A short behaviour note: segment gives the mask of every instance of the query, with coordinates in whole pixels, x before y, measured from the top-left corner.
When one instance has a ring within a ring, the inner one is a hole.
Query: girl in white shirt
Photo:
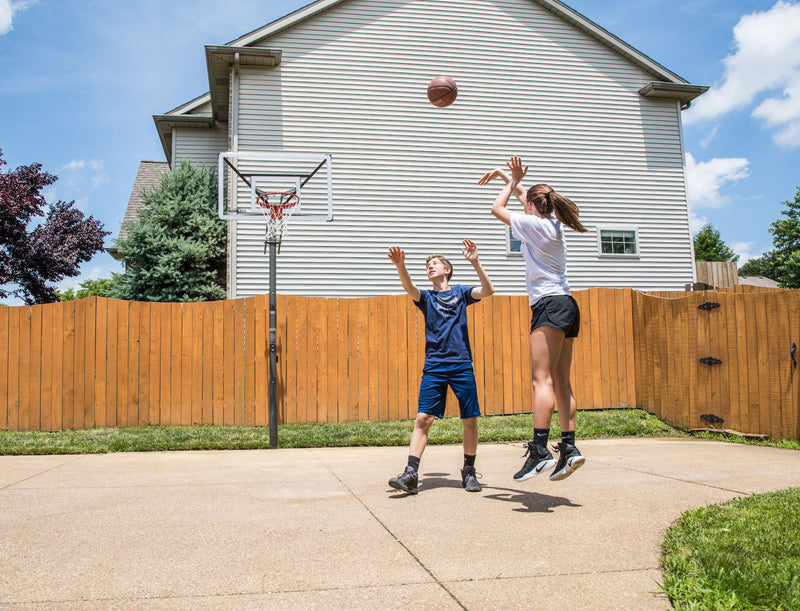
[[[489,171],[477,183],[482,185],[500,177],[506,184],[492,206],[492,215],[511,227],[515,238],[521,240],[526,266],[526,287],[532,312],[530,343],[531,364],[534,393],[534,438],[528,444],[525,465],[513,478],[521,482],[555,466],[550,476],[551,481],[564,479],[586,462],[575,446],[576,403],[570,381],[570,370],[574,339],[579,334],[580,314],[577,304],[571,295],[566,276],[566,249],[564,239],[564,226],[579,232],[588,231],[580,222],[578,207],[569,199],[557,193],[547,184],[537,184],[526,191],[520,184],[528,169],[516,155],[507,163],[511,176],[501,169]],[[560,457],[557,462],[547,448],[550,424],[557,400],[562,439],[557,448]],[[511,212],[506,206],[512,194],[523,204],[525,214]]]

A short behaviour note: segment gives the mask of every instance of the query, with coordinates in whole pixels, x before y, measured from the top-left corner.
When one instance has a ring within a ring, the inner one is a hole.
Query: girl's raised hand
[[[507,162],[507,165],[511,171],[512,175],[512,180],[517,183],[521,182],[522,178],[526,175],[529,166],[522,166],[522,162],[521,157],[517,156],[512,156],[509,162]]]

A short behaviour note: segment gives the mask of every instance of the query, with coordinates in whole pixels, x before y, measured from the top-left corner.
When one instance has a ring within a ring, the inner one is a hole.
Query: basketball
[[[429,84],[427,90],[427,95],[430,102],[437,107],[446,107],[450,105],[455,101],[458,92],[456,84],[452,78],[445,76],[436,76]]]

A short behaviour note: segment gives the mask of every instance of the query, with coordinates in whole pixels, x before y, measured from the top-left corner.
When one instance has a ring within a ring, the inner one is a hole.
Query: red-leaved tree
[[[57,181],[57,176],[42,171],[42,164],[36,163],[5,172],[2,167],[6,165],[0,148],[0,299],[14,294],[28,304],[53,302],[58,300],[56,289],[48,284],[79,275],[80,264],[89,261],[95,254],[103,249],[104,237],[111,232],[104,231],[102,223],[74,208],[74,201],[66,202],[60,200],[49,205],[45,200],[41,190]]]

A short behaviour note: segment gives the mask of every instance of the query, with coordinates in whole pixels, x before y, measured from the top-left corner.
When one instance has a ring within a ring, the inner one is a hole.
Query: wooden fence
[[[268,425],[268,307],[266,295],[230,301],[199,303],[142,303],[93,298],[48,305],[0,308],[0,428],[11,430],[55,430],[113,426],[204,424],[262,426]],[[580,409],[642,407],[681,427],[706,426],[700,415],[719,414],[732,429],[778,436],[798,436],[796,377],[786,348],[800,336],[796,291],[757,292],[757,287],[739,287],[736,293],[686,293],[646,295],[627,289],[593,289],[574,293],[582,314],[582,328],[574,350],[573,385]],[[413,418],[424,353],[424,326],[421,314],[405,295],[362,299],[278,296],[278,411],[280,423],[378,421]],[[530,412],[532,400],[527,342],[530,311],[525,296],[494,296],[467,309],[482,412],[488,415]],[[695,303],[708,294],[727,298],[723,307],[700,317]],[[694,364],[705,350],[703,342],[725,354],[721,367]],[[447,414],[457,415],[457,405],[450,395]]]

